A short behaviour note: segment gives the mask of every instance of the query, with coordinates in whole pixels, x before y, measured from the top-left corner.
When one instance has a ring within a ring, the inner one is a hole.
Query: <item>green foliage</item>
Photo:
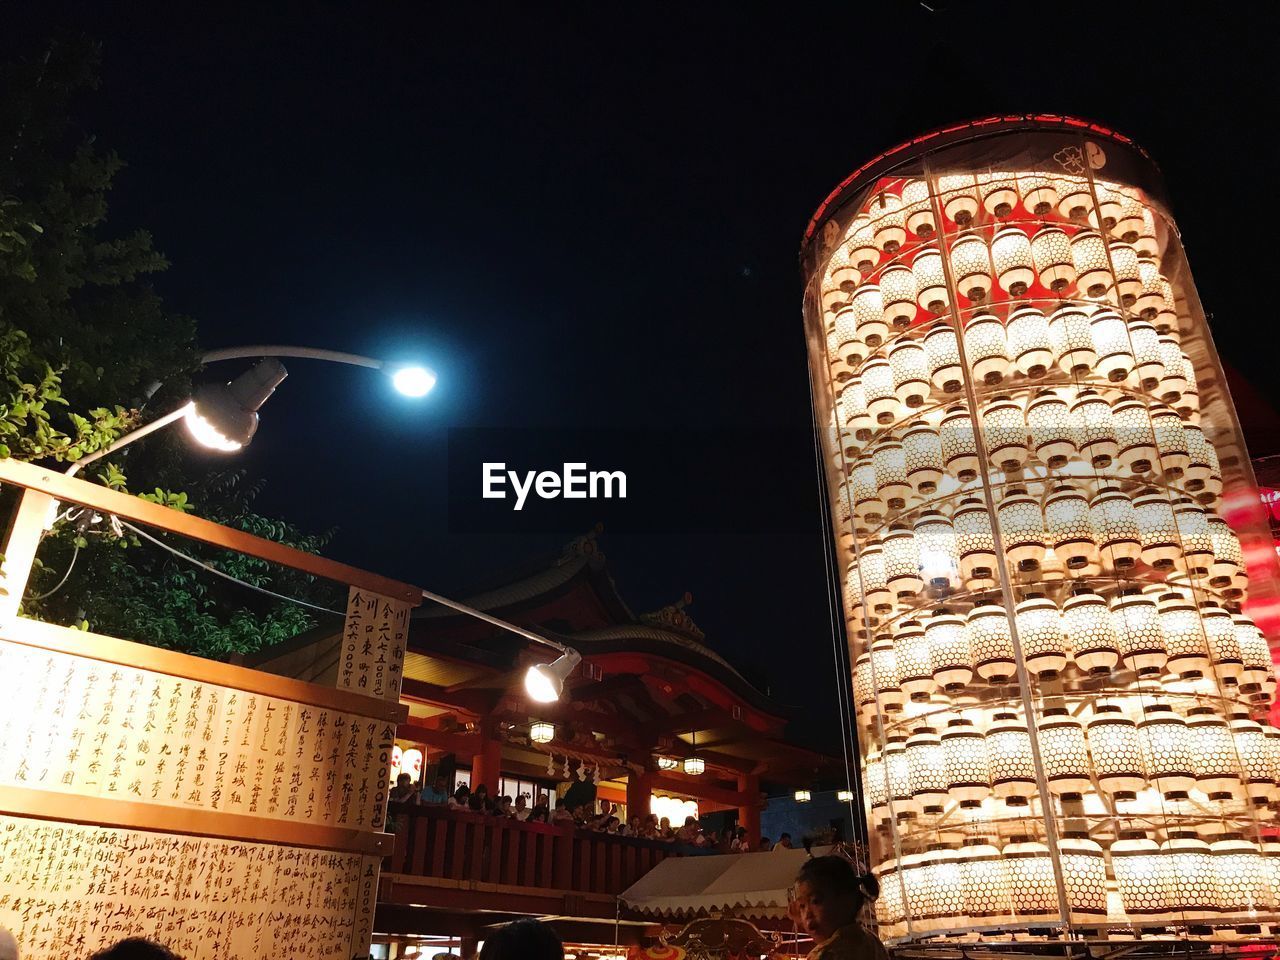
[[[76,97],[96,87],[98,51],[92,44],[53,44],[41,59],[0,68],[0,147],[10,162],[0,164],[0,456],[62,465],[78,461],[191,394],[190,376],[199,364],[194,321],[168,310],[147,279],[169,265],[144,229],[115,235],[107,230],[109,192],[125,164],[71,122]],[[78,522],[63,522],[44,540],[23,607],[25,614],[148,643],[214,656],[260,649],[311,627],[315,620],[304,608],[263,597],[223,580],[88,515],[78,513]],[[159,433],[89,468],[84,477],[126,491],[126,455],[130,474],[155,490],[140,497],[181,512],[192,512],[305,550],[318,551],[327,538],[305,535],[291,525],[256,515],[248,508],[259,488],[242,483],[239,473],[192,480],[185,470],[179,444]],[[231,575],[290,596],[333,599],[307,577],[269,568],[265,563],[175,540],[173,544]]]

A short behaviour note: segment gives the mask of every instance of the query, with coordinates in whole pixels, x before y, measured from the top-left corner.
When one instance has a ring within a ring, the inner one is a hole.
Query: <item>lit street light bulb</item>
[[[436,375],[427,368],[419,366],[408,366],[398,369],[392,376],[392,382],[396,389],[403,395],[414,398],[420,398],[432,390],[437,380]]]

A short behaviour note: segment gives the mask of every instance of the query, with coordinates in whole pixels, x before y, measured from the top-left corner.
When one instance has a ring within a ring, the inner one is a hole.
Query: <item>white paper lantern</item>
[[[1240,683],[1243,673],[1243,658],[1234,623],[1229,612],[1212,601],[1203,601],[1199,607],[1199,614],[1214,673],[1220,683],[1228,690]]]
[[[920,812],[920,806],[913,798],[911,787],[910,773],[906,753],[906,736],[901,734],[892,734],[887,740],[884,751],[884,760],[888,776],[890,810],[896,820]]]
[[[907,481],[917,496],[926,497],[935,493],[945,469],[941,439],[938,429],[922,419],[909,425],[903,436],[902,445],[907,467]]]
[[[1173,410],[1162,404],[1155,404],[1150,411],[1150,422],[1158,455],[1158,463],[1167,482],[1174,483],[1181,481],[1190,464],[1189,446],[1188,439],[1181,417]]]
[[[920,557],[912,530],[904,524],[893,524],[883,541],[887,584],[891,593],[896,594],[899,601],[917,596],[923,585],[920,574]]]
[[[1039,594],[1034,594],[1020,601],[1015,608],[1015,622],[1026,669],[1041,678],[1054,677],[1063,670],[1068,660],[1068,647],[1064,633],[1060,612],[1054,602]]]
[[[900,404],[894,389],[894,373],[887,359],[876,357],[866,362],[861,369],[861,376],[867,400],[868,412],[878,425],[889,424],[894,420]]]
[[[889,329],[884,316],[884,308],[879,286],[872,284],[864,284],[855,292],[851,301],[851,308],[855,320],[856,338],[866,344],[868,348],[875,349],[884,341]]]
[[[850,293],[854,291],[862,279],[862,274],[851,260],[849,244],[841,243],[834,250],[827,266],[826,275],[830,282],[843,291]]]
[[[1241,834],[1227,830],[1222,832],[1210,844],[1215,874],[1216,905],[1222,920],[1255,925],[1276,909],[1276,902],[1270,890],[1270,873],[1259,844],[1245,839]]]
[[[863,762],[862,779],[865,798],[871,810],[872,819],[876,821],[886,821],[889,817],[887,772],[881,750],[873,746],[867,753]]]
[[[1274,687],[1275,668],[1265,636],[1250,617],[1240,612],[1234,612],[1232,618],[1242,659],[1242,670],[1240,682],[1240,690],[1245,693],[1265,693],[1268,685]]]
[[[942,314],[949,304],[944,271],[940,252],[933,248],[926,248],[917,254],[912,265],[917,291],[917,302],[919,306],[935,314]]]
[[[989,459],[1007,472],[1019,469],[1029,458],[1028,444],[1029,436],[1024,413],[1020,403],[1008,396],[997,396],[982,408],[982,424],[983,436]]]
[[[997,282],[1011,297],[1017,298],[1025,296],[1029,287],[1037,277],[1030,239],[1022,229],[1010,226],[997,232],[992,242],[991,255]]]
[[[1098,572],[1098,549],[1095,532],[1092,527],[1088,501],[1080,490],[1067,484],[1056,486],[1045,502],[1044,517],[1050,545],[1069,570],[1080,572]]]
[[[1112,269],[1120,302],[1123,306],[1131,307],[1136,304],[1137,296],[1142,290],[1142,283],[1138,253],[1130,244],[1120,241],[1112,241],[1109,246]]]
[[[845,424],[856,440],[863,442],[870,439],[874,425],[868,409],[866,393],[862,380],[858,377],[852,377],[843,385],[840,395],[840,406]]]
[[[1170,592],[1161,596],[1158,602],[1160,624],[1168,657],[1167,664],[1168,670],[1180,676],[1209,675],[1211,668],[1211,662],[1198,612],[1194,604],[1181,594]]]
[[[891,610],[893,597],[888,588],[883,548],[880,543],[873,541],[861,548],[858,559],[865,602],[876,614],[884,614]]]
[[[1183,427],[1187,445],[1188,459],[1184,482],[1185,488],[1193,492],[1205,490],[1214,472],[1214,460],[1212,448],[1205,436],[1203,430],[1198,424],[1184,423]]]
[[[1026,209],[1037,216],[1042,216],[1050,212],[1058,202],[1057,180],[1036,172],[1019,172],[1016,177],[1018,192]]]
[[[975,177],[971,174],[957,174],[938,177],[938,191],[944,214],[961,227],[968,225],[976,214],[978,209],[978,202]]]
[[[1190,574],[1196,577],[1206,576],[1214,557],[1214,546],[1203,507],[1182,496],[1176,500],[1172,506],[1182,556],[1180,565]]]
[[[1136,513],[1130,497],[1115,487],[1104,487],[1089,503],[1090,520],[1096,539],[1101,561],[1109,569],[1124,571],[1132,569],[1140,558],[1142,541]]]
[[[1153,598],[1138,591],[1127,591],[1113,598],[1110,604],[1113,628],[1121,658],[1126,667],[1134,670],[1141,676],[1157,676],[1167,663],[1168,657],[1157,604]]]
[[[1176,306],[1176,302],[1171,283],[1166,279],[1162,278],[1160,283],[1161,287],[1161,306],[1153,323],[1159,333],[1164,334],[1177,331],[1179,327],[1179,319]]]
[[[956,290],[971,301],[977,303],[984,302],[991,289],[993,268],[985,241],[978,234],[965,234],[953,243],[950,249],[950,257],[952,277]]]
[[[902,692],[912,701],[925,702],[939,688],[933,676],[929,649],[922,624],[914,619],[897,623],[893,633],[893,645],[897,654],[897,664]]]
[[[1156,703],[1145,706],[1143,719],[1137,723],[1142,750],[1149,781],[1169,800],[1182,799],[1195,783],[1194,745],[1188,725],[1168,704]]]
[[[863,361],[869,352],[857,331],[857,315],[854,306],[850,305],[841,309],[835,316],[834,333],[836,348],[840,356],[849,367],[854,368]]]
[[[1081,221],[1087,216],[1092,216],[1094,204],[1091,186],[1086,178],[1070,176],[1057,178],[1057,189],[1059,197],[1058,210],[1061,215],[1075,221]]]
[[[1058,852],[1066,897],[1071,920],[1076,923],[1098,923],[1107,919],[1107,874],[1105,853],[1099,844],[1089,837],[1087,831],[1067,831],[1058,840]]]
[[[962,403],[947,408],[939,425],[939,433],[947,472],[962,482],[969,482],[976,478],[979,466],[974,425],[967,408]]]
[[[939,511],[927,511],[920,514],[915,521],[913,530],[920,561],[922,578],[932,590],[945,592],[959,587],[961,583],[956,535],[950,520]]]
[[[1213,856],[1209,846],[1192,831],[1172,831],[1160,849],[1168,864],[1166,902],[1170,912],[1181,922],[1204,920],[1216,917],[1218,913],[1216,875]]]
[[[874,905],[877,925],[881,937],[892,939],[906,934],[905,915],[905,907],[902,880],[899,875],[897,859],[891,858],[873,869],[882,893]]]
[[[993,684],[1007,683],[1014,674],[1016,665],[1009,621],[1006,611],[993,603],[985,602],[977,605],[969,612],[966,623],[966,632],[976,671],[979,676]]]
[[[944,771],[949,797],[965,809],[976,808],[991,792],[988,746],[983,734],[968,718],[952,717],[940,737],[943,757]]]
[[[827,335],[826,339],[829,369],[832,377],[835,381],[840,382],[848,379],[852,373],[840,349],[839,338],[833,328]]]
[[[988,837],[967,838],[962,845],[959,859],[961,882],[960,886],[964,894],[965,913],[971,922],[983,926],[998,926],[1009,920],[1011,912],[1010,889],[1008,870],[1000,850],[991,844]]]
[[[1038,392],[1028,403],[1026,414],[1026,424],[1030,431],[1032,445],[1036,458],[1052,469],[1061,468],[1076,453],[1075,434],[1068,404],[1059,392],[1050,389]]]
[[[1243,798],[1245,794],[1233,739],[1227,722],[1216,714],[1213,708],[1199,705],[1188,712],[1187,725],[1191,737],[1193,762],[1197,789],[1206,794],[1211,802],[1229,801],[1233,798]]]
[[[1044,919],[1058,915],[1059,910],[1053,866],[1047,846],[1024,836],[1016,836],[1003,848],[1002,855],[1008,870],[1012,904],[1015,917],[1022,920]]]
[[[1063,707],[1053,707],[1045,710],[1037,726],[1039,750],[1048,788],[1056,796],[1072,797],[1081,795],[1091,789],[1090,766],[1083,725]]]
[[[1142,389],[1149,392],[1155,389],[1164,375],[1164,364],[1159,344],[1159,337],[1153,325],[1143,320],[1134,320],[1129,323],[1129,335],[1133,350],[1135,365],[1133,375]]]
[[[921,805],[923,813],[927,815],[941,813],[948,796],[948,784],[944,753],[939,735],[928,725],[920,725],[906,741],[906,755],[914,800]]]
[[[1064,231],[1054,226],[1044,226],[1034,235],[1031,241],[1033,259],[1040,283],[1045,287],[1057,294],[1061,294],[1076,282],[1077,275],[1072,255],[1070,239]]]
[[[881,713],[898,713],[902,711],[905,699],[898,671],[896,653],[890,636],[881,635],[873,642],[870,653],[870,660],[876,692],[875,697],[877,707]]]
[[[1116,704],[1104,703],[1097,706],[1087,725],[1087,738],[1094,774],[1101,790],[1113,796],[1118,801],[1133,801],[1147,785],[1141,742],[1136,724],[1126,716]]]
[[[1014,174],[1006,172],[989,172],[976,175],[978,187],[984,209],[991,215],[1001,218],[1009,216],[1018,202],[1019,198]]]
[[[1167,334],[1160,334],[1158,340],[1162,359],[1164,363],[1165,374],[1156,389],[1160,399],[1168,403],[1175,403],[1189,386],[1184,370],[1183,356],[1180,346],[1174,338]]]
[[[911,179],[904,183],[901,194],[906,218],[906,227],[910,232],[923,239],[932,236],[936,229],[927,181],[919,179]]]
[[[1055,362],[1068,375],[1088,375],[1098,360],[1087,314],[1079,307],[1067,304],[1058,308],[1049,316],[1049,334]]]
[[[1112,289],[1114,281],[1111,273],[1106,244],[1099,234],[1091,230],[1080,230],[1071,238],[1071,250],[1073,262],[1077,275],[1077,284],[1080,291],[1092,299],[1102,299]]]
[[[974,315],[964,327],[964,339],[965,355],[974,378],[988,385],[998,384],[1010,373],[1012,364],[1009,357],[1004,326],[997,317],[988,313]]]
[[[974,675],[972,654],[970,650],[964,620],[954,613],[941,609],[925,622],[925,634],[930,653],[934,680],[945,690],[954,691],[963,688],[971,683]]]
[[[849,623],[852,630],[860,630],[865,624],[865,611],[859,563],[855,559],[850,561],[844,583],[844,590],[845,608],[849,618]]]
[[[1142,541],[1141,558],[1143,562],[1158,569],[1171,569],[1176,559],[1180,558],[1181,554],[1178,530],[1171,505],[1162,492],[1147,492],[1136,497],[1133,502]]]
[[[878,478],[872,458],[863,454],[855,461],[849,475],[848,488],[853,501],[854,515],[865,524],[877,524],[882,521],[888,509],[886,504],[880,499]]]
[[[1097,207],[1089,213],[1089,224],[1097,229],[1106,229],[1110,232],[1116,225],[1123,207],[1124,197],[1116,184],[1099,180],[1094,182],[1094,190],[1096,195]]]
[[[997,516],[1006,559],[1022,569],[1035,569],[1047,546],[1047,536],[1040,504],[1022,488],[1009,488],[997,505]]]
[[[1105,599],[1093,592],[1080,587],[1062,604],[1064,630],[1073,650],[1075,663],[1082,672],[1093,674],[1105,674],[1114,668],[1120,658],[1109,608]]]
[[[1075,429],[1076,445],[1081,455],[1096,469],[1106,469],[1119,453],[1111,407],[1106,399],[1093,390],[1081,389],[1070,406],[1073,424]]]
[[[1161,276],[1157,265],[1154,260],[1143,257],[1138,260],[1139,289],[1131,309],[1132,313],[1137,314],[1145,322],[1150,322],[1155,320],[1162,305],[1162,297]]]
[[[1270,747],[1263,727],[1242,710],[1236,710],[1230,717],[1230,727],[1245,784],[1246,792],[1251,802],[1256,806],[1263,806],[1280,797],[1280,793],[1277,789]]]
[[[1112,421],[1118,446],[1118,458],[1122,468],[1135,475],[1143,475],[1151,472],[1158,467],[1158,455],[1148,410],[1142,402],[1132,397],[1124,396],[1117,400],[1112,408]]]
[[[906,504],[906,499],[911,493],[911,488],[907,481],[907,468],[903,444],[893,439],[883,439],[876,445],[872,454],[872,462],[876,471],[878,497],[885,503],[891,513],[902,510]]]
[[[1142,225],[1139,229],[1137,238],[1132,241],[1141,255],[1155,259],[1160,256],[1160,246],[1157,238],[1156,217],[1152,210],[1143,203],[1140,212]]]
[[[921,407],[931,391],[930,374],[926,352],[920,341],[903,339],[896,342],[889,350],[889,360],[893,377],[896,397],[909,408]]]
[[[1109,852],[1118,891],[1125,913],[1136,924],[1165,922],[1173,917],[1169,902],[1172,880],[1169,876],[1172,866],[1157,843],[1141,830],[1125,830],[1111,846]]]
[[[963,386],[963,369],[959,352],[955,330],[945,321],[938,321],[930,328],[923,340],[926,351],[931,381],[934,386],[946,393],[958,393]]]
[[[961,500],[953,514],[952,522],[956,537],[956,544],[961,576],[972,590],[994,585],[997,559],[994,535],[990,514],[984,501],[975,497],[968,497]]]
[[[1011,805],[1025,806],[1028,799],[1037,794],[1030,736],[1026,722],[1016,712],[1009,710],[997,710],[986,731],[986,736],[993,791],[997,797],[1014,801]]]
[[[880,294],[884,308],[884,320],[894,330],[905,330],[914,320],[917,314],[915,277],[911,269],[899,262],[885,268],[879,279]]]
[[[846,244],[849,250],[849,261],[865,277],[873,270],[879,258],[880,251],[875,244],[869,216],[863,213],[855,217],[846,232]]]
[[[1032,307],[1020,307],[1010,313],[1006,329],[1006,336],[1009,356],[1019,372],[1034,379],[1043,377],[1054,358],[1053,347],[1049,332],[1048,320],[1039,310]]]
[[[901,197],[891,191],[885,190],[874,194],[868,203],[867,212],[870,218],[875,244],[879,250],[891,254],[897,251],[906,240],[905,216]]]
[[[1096,375],[1111,382],[1118,383],[1126,381],[1131,375],[1135,366],[1135,360],[1129,337],[1129,332],[1124,320],[1110,308],[1103,308],[1095,311],[1090,319],[1090,332],[1097,359],[1094,371]]]

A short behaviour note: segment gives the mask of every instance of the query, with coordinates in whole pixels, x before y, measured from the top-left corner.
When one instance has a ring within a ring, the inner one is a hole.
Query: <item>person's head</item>
[[[738,827],[735,835],[737,839],[741,840],[745,840],[747,837],[747,831],[745,827]]]
[[[558,936],[550,926],[533,919],[522,919],[504,926],[487,938],[484,947],[479,956],[481,960],[564,960],[563,946]]]
[[[633,829],[639,829],[641,825],[641,818],[638,816],[632,816],[629,820],[629,826]]]
[[[660,827],[665,830],[670,829],[670,817],[663,816],[660,821]]]
[[[767,849],[771,847],[771,842],[769,837],[765,836],[761,836],[760,845],[762,849]]]
[[[548,799],[547,794],[543,793],[537,795],[536,801],[535,805],[540,806],[548,806]]]
[[[808,860],[799,871],[793,891],[794,914],[798,924],[818,942],[826,941],[839,929],[855,922],[864,902],[878,893],[878,885],[873,876],[860,876],[850,862],[839,856],[825,856]]]
[[[511,797],[505,795],[501,797],[501,804],[504,808],[508,808],[512,805],[512,801]]]
[[[470,792],[467,785],[463,784],[458,786],[454,795],[455,799],[461,801],[466,801],[469,797]]]
[[[527,805],[526,797],[522,794],[515,799],[515,808],[519,810],[525,809]]]
[[[792,848],[791,834],[785,832],[780,835],[777,845],[788,849]]]
[[[13,934],[5,927],[0,926],[0,960],[18,960],[19,954],[17,941]]]
[[[488,799],[488,790],[486,785],[482,783],[475,788],[474,796],[483,799]]]
[[[401,773],[397,778],[397,786],[402,789],[407,788],[412,784],[412,777],[407,773]]]
[[[612,831],[617,829],[620,825],[620,821],[618,817],[614,816],[610,816],[606,822],[608,829]]]
[[[439,793],[444,793],[446,788],[446,779],[442,776],[438,776],[434,782],[434,789]]]
[[[180,960],[176,955],[166,947],[147,939],[139,938],[129,938],[120,941],[114,945],[92,955],[91,960]]]

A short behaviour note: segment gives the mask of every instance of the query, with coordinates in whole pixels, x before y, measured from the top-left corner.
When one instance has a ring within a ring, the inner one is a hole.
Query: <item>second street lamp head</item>
[[[424,396],[433,389],[437,381],[435,373],[426,367],[413,365],[399,367],[391,374],[393,385],[403,395],[414,398],[419,398]]]
[[[225,452],[233,452],[245,446],[256,432],[259,419],[257,412],[287,375],[287,371],[278,360],[267,357],[231,382],[222,385],[206,384],[197,390],[184,418],[191,436],[204,446]]]
[[[562,655],[550,664],[538,664],[530,667],[526,673],[525,682],[526,691],[530,698],[541,703],[549,703],[558,700],[563,690],[564,681],[582,660],[581,654],[571,649],[565,651]]]

